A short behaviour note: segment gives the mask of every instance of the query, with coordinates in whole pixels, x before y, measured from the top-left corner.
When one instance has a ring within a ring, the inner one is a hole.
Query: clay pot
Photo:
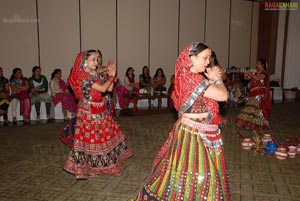
[[[253,143],[251,139],[249,138],[245,138],[243,139],[241,144],[243,149],[248,150],[252,148],[253,147]]]
[[[272,141],[268,141],[266,145],[266,148],[264,150],[265,153],[270,154],[275,154],[276,149],[277,151],[278,145]]]
[[[287,149],[283,147],[279,147],[275,152],[275,154],[276,158],[281,160],[286,159],[288,155],[286,150]]]
[[[295,146],[290,146],[288,147],[289,151],[288,149],[288,154],[290,158],[295,158],[297,151],[297,147]]]
[[[265,147],[268,141],[272,141],[272,138],[270,134],[264,134],[263,139],[262,137],[262,142]]]

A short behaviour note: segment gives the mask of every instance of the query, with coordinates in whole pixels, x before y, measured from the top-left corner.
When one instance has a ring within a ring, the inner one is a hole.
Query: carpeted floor
[[[74,176],[63,171],[63,167],[70,149],[58,140],[58,133],[65,126],[65,122],[46,123],[0,127],[0,201],[35,200],[50,200],[87,201],[91,200],[106,201],[125,201],[136,196],[150,172],[152,162],[158,150],[167,138],[168,134],[177,118],[173,113],[142,116],[121,116],[118,120],[120,127],[126,134],[134,150],[135,155],[126,161],[123,173],[120,177],[101,176],[84,180],[76,180]],[[272,156],[261,155],[251,150],[243,150],[240,145],[242,139],[237,135],[233,120],[240,108],[233,108],[228,111],[229,124],[222,131],[225,147],[225,151],[231,186],[231,201],[240,200],[246,201],[261,200],[279,201],[300,200],[300,154],[294,159],[279,160]],[[300,102],[274,104],[271,119],[271,135],[279,141],[292,140],[296,145],[295,136],[300,137]],[[247,136],[251,136],[248,130]]]

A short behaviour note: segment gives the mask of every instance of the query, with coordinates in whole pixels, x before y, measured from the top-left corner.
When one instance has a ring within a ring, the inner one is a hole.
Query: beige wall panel
[[[252,20],[252,27],[251,36],[251,40],[250,65],[251,68],[255,68],[257,59],[258,59],[257,56],[258,36],[259,19],[259,15],[260,3],[254,2],[253,3]]]
[[[228,67],[228,57],[229,51],[228,47],[229,41],[229,24],[230,18],[230,0],[207,0],[206,21],[206,26],[205,41],[215,52],[217,56],[220,65],[225,69]]]
[[[294,87],[300,88],[300,78],[299,80],[300,72],[300,59],[299,55],[300,49],[300,25],[299,21],[300,17],[300,12],[299,7],[297,11],[293,10],[289,12],[289,20],[288,25],[286,54],[285,63],[285,70],[283,88],[288,89],[290,89]]]
[[[151,74],[153,75],[158,67],[162,67],[167,78],[167,86],[168,88],[171,75],[174,74],[175,65],[177,57],[178,41],[178,0],[163,0],[165,1],[157,0],[151,0],[150,17],[150,58]]]
[[[229,66],[235,66],[241,68],[243,68],[250,65],[250,36],[251,30],[252,2],[248,1],[232,0],[231,15],[230,38],[230,47]]]
[[[180,2],[180,14],[179,37],[179,52],[183,50],[187,45],[194,41],[204,42],[205,20],[205,0],[186,0],[182,1],[182,0]]]
[[[117,32],[118,41],[117,46],[118,50],[117,54],[118,58],[118,72],[119,76],[122,80],[125,75],[126,69],[131,65],[135,70],[135,75],[138,76],[142,71],[142,67],[149,64],[149,58],[148,60],[149,50],[149,1],[133,0],[128,0],[124,1],[120,0],[117,5],[118,9],[118,19],[117,23],[118,27]]]
[[[81,40],[82,50],[93,49],[100,49],[103,55],[103,64],[106,65],[109,58],[116,62],[116,5],[116,1],[108,0],[91,0],[87,1],[85,0],[81,0]]]
[[[282,66],[284,51],[284,46],[285,28],[286,15],[287,11],[285,10],[280,10],[279,13],[278,25],[277,36],[276,52],[275,71],[274,73],[282,80],[282,70],[283,64]]]
[[[31,76],[31,69],[34,65],[38,65],[38,59],[37,24],[36,7],[35,0],[19,1],[21,0],[0,0],[0,28],[1,32],[0,43],[0,64],[3,68],[5,77],[9,78],[11,74],[14,67],[20,67],[23,71],[24,76]]]
[[[40,34],[40,54],[42,73],[50,78],[50,76],[54,69],[58,67],[62,69],[63,73],[63,79],[66,79],[68,77],[70,70],[74,63],[76,56],[80,51],[80,43],[79,20],[79,0],[38,0],[38,7],[40,22],[39,26]]]

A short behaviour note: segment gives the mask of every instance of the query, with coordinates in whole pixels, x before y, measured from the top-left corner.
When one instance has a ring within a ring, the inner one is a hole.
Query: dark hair
[[[38,66],[34,66],[32,69],[32,73],[33,73],[38,69],[42,69]]]
[[[15,80],[15,75],[17,72],[18,71],[23,71],[18,67],[17,67],[12,70],[12,74],[10,78],[10,83],[14,78]]]
[[[87,50],[86,54],[86,58],[84,59],[87,59],[92,53],[96,53],[99,51],[92,49],[91,50]]]
[[[97,50],[97,54],[98,52],[101,57],[102,57],[102,53],[98,48]]]
[[[134,70],[134,68],[132,67],[128,67],[125,74],[126,76],[127,77],[128,77],[128,73],[130,70]],[[135,77],[134,73],[133,76],[134,77]]]
[[[197,42],[193,42],[191,45],[189,52],[189,56],[196,55],[203,51],[204,50],[208,48],[209,48],[206,44]]]
[[[158,71],[161,71],[162,72],[162,76],[165,77],[164,72],[162,68],[158,68],[156,71],[156,72],[154,76],[155,79],[158,75]]]
[[[97,53],[97,50],[91,49],[92,50],[87,50],[85,53],[83,61],[84,63],[86,59],[87,60],[90,55],[91,57],[91,54],[96,53]]]
[[[267,66],[267,60],[262,58],[260,58],[259,61],[263,66],[264,70],[266,70]]]
[[[81,67],[84,67],[85,61],[86,60],[87,60],[89,56],[93,53],[97,53],[97,50],[91,49],[92,50],[88,50],[84,51],[84,54],[82,56]]]
[[[51,80],[54,78],[57,73],[61,72],[61,69],[55,69],[51,74]]]
[[[148,69],[148,76],[150,76],[150,68],[149,70],[148,66],[145,65],[142,70],[142,75],[145,76],[144,71],[144,69]]]
[[[214,60],[214,63],[215,65],[219,65],[216,54],[214,51],[212,51],[211,56]]]

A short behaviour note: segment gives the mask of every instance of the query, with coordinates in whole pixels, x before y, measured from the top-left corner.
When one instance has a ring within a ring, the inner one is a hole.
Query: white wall
[[[4,20],[0,21],[1,36],[0,57],[0,66],[3,66],[6,77],[10,76],[12,67],[18,66],[22,68],[25,76],[30,76],[32,67],[36,65],[41,65],[43,74],[49,77],[54,68],[59,67],[63,69],[63,78],[66,79],[79,51],[87,49],[100,49],[104,57],[104,65],[109,58],[118,63],[118,76],[123,77],[128,66],[134,66],[136,75],[140,74],[144,65],[150,66],[152,76],[158,67],[163,67],[169,83],[171,76],[174,72],[174,67],[178,53],[189,43],[193,41],[205,42],[216,51],[220,64],[225,68],[234,65],[238,67],[252,66],[256,60],[256,54],[259,13],[259,3],[255,2],[236,0],[153,0],[88,0],[26,0],[0,0],[0,17]],[[15,14],[24,18],[36,19],[36,21],[20,23],[16,22],[9,23],[3,19],[14,18]]]
[[[31,68],[39,63],[38,38],[37,29],[36,2],[35,0],[27,0],[25,4],[23,1],[17,0],[1,0],[0,3],[0,59],[0,66],[3,66],[4,74],[8,79],[12,73],[12,69],[16,67],[20,67],[23,69],[23,73],[27,76],[31,76]]]
[[[74,0],[38,0],[38,16],[40,21],[39,24],[40,62],[40,66],[44,75],[50,79],[52,71],[56,68],[62,69],[62,73],[64,78],[65,78],[69,75],[71,67],[72,67],[77,54],[80,50],[79,13],[79,8],[78,1]],[[25,68],[29,68],[25,65],[20,67]]]
[[[288,89],[294,87],[298,87],[299,90],[300,88],[300,58],[299,54],[300,50],[300,25],[299,21],[300,17],[300,8],[297,9],[299,10],[292,11],[294,10],[289,11],[289,17],[287,39],[287,47],[286,52],[285,67],[284,80],[283,87]]]

